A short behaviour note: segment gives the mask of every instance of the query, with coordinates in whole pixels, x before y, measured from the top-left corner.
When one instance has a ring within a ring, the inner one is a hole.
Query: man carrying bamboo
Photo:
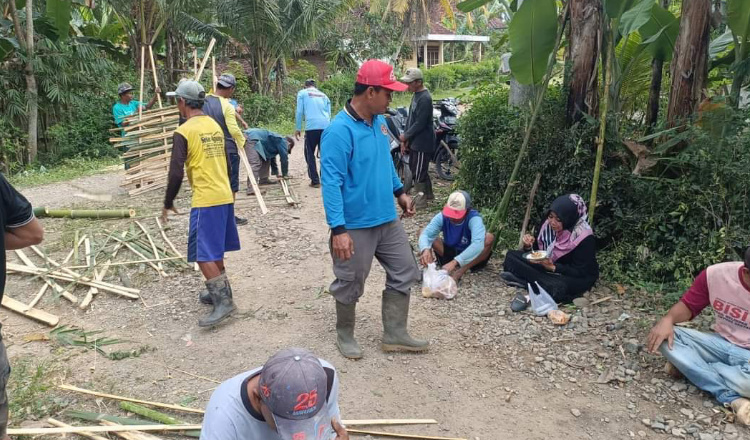
[[[206,95],[202,86],[196,81],[182,80],[175,91],[167,94],[176,97],[178,109],[186,122],[178,127],[173,136],[173,146],[162,217],[166,222],[169,211],[177,212],[173,202],[180,189],[185,167],[193,191],[190,218],[188,250],[188,261],[197,262],[206,280],[207,302],[213,305],[212,312],[198,323],[200,327],[208,327],[218,324],[235,310],[231,286],[225,272],[224,252],[240,250],[239,238],[235,222],[233,196],[229,183],[228,174],[229,166],[224,146],[224,135],[220,126],[210,117],[203,113],[204,102]]]
[[[31,204],[9,184],[2,174],[0,174],[0,227],[4,233],[0,239],[0,301],[2,298],[5,285],[6,268],[5,251],[19,249],[41,243],[43,236],[43,230],[41,225],[33,215]],[[10,440],[6,433],[8,420],[8,400],[5,389],[10,372],[10,368],[5,347],[2,341],[2,336],[0,332],[0,440]]]
[[[151,109],[157,100],[157,96],[162,91],[157,87],[154,92],[155,93],[151,100],[145,105],[140,101],[133,99],[132,92],[135,89],[128,83],[122,83],[118,85],[119,101],[114,104],[112,108],[113,117],[115,122],[118,127],[122,127],[128,125],[126,118],[137,113],[141,107],[145,110]]]
[[[224,73],[218,78],[216,90],[213,94],[207,95],[204,103],[203,112],[215,120],[223,130],[225,150],[230,163],[229,174],[230,187],[234,198],[239,190],[239,178],[240,160],[238,148],[243,148],[245,143],[245,137],[238,124],[235,107],[231,104],[230,99],[234,92],[236,84],[236,79],[232,74]],[[244,225],[248,223],[247,219],[235,217],[236,225]]]

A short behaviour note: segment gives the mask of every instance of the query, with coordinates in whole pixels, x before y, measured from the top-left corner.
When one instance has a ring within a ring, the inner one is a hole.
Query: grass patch
[[[121,158],[106,157],[108,158],[84,159],[67,159],[60,164],[49,168],[42,166],[35,168],[30,168],[19,172],[9,177],[9,181],[15,186],[20,187],[24,187],[59,182],[104,172],[110,167],[123,164]]]
[[[262,128],[279,134],[283,136],[293,136],[296,128],[294,120],[283,120],[270,123],[262,124]]]
[[[7,387],[7,392],[9,399],[10,420],[15,424],[31,419],[41,419],[53,415],[68,405],[68,401],[49,392],[55,388],[55,383],[63,373],[62,369],[49,361],[39,361],[33,358],[16,358],[12,363],[12,368]]]

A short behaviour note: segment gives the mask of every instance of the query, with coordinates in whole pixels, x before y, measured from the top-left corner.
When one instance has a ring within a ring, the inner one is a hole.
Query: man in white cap
[[[161,91],[158,87],[154,90],[155,94],[149,102],[145,105],[140,101],[133,99],[132,92],[134,90],[133,86],[125,82],[118,85],[118,91],[119,101],[114,104],[112,108],[113,117],[115,122],[118,127],[127,126],[126,118],[137,113],[140,106],[145,110],[151,109],[157,100],[157,96]]]
[[[224,146],[224,137],[221,127],[210,117],[203,113],[205,91],[198,82],[191,80],[182,80],[175,91],[166,94],[176,98],[179,111],[185,122],[175,130],[166,192],[162,214],[162,218],[166,222],[169,211],[177,212],[173,202],[179,191],[186,168],[192,191],[192,206],[190,215],[188,251],[188,261],[197,263],[206,280],[207,298],[213,306],[212,312],[197,323],[202,327],[214,326],[230,315],[235,309],[231,286],[224,270],[224,252],[240,250],[240,242],[235,222],[233,198],[229,183],[227,158]]]
[[[433,123],[433,104],[430,92],[425,88],[422,71],[417,68],[410,68],[400,80],[408,85],[408,90],[413,96],[406,124],[405,132],[401,134],[402,154],[407,150],[409,154],[409,164],[414,180],[414,188],[417,193],[422,193],[426,196],[417,199],[417,209],[426,208],[428,200],[434,200],[431,180],[429,176],[429,165],[435,150],[435,133]]]
[[[437,261],[457,282],[469,269],[476,270],[484,268],[491,257],[494,235],[487,232],[481,216],[476,210],[472,209],[470,195],[463,190],[451,193],[445,206],[441,212],[435,215],[428,225],[421,233],[419,238],[420,262],[425,266],[436,261],[432,252],[436,253]]]
[[[201,432],[200,440],[349,440],[349,435],[341,424],[338,402],[339,378],[334,368],[330,363],[316,357],[307,350],[292,347],[276,353],[261,367],[240,374],[222,383],[213,393],[206,409]]]

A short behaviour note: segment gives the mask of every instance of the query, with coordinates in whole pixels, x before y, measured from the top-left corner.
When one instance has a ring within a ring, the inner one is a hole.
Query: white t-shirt
[[[261,372],[262,367],[240,374],[224,382],[214,391],[206,408],[201,433],[200,440],[281,440],[278,434],[272,430],[262,416],[252,409],[247,391],[247,382]],[[340,413],[338,405],[338,395],[339,381],[334,367],[324,360],[319,359],[329,377],[329,391],[324,410],[327,410],[330,415],[340,421]]]

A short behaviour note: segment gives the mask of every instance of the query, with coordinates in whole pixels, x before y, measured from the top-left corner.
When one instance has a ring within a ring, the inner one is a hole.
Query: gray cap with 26
[[[166,93],[166,96],[175,97],[197,101],[201,101],[205,99],[205,91],[202,85],[195,80],[182,79],[175,91]]]
[[[408,68],[404,76],[399,81],[406,83],[410,83],[416,80],[423,80],[423,75],[422,71],[418,68]]]

